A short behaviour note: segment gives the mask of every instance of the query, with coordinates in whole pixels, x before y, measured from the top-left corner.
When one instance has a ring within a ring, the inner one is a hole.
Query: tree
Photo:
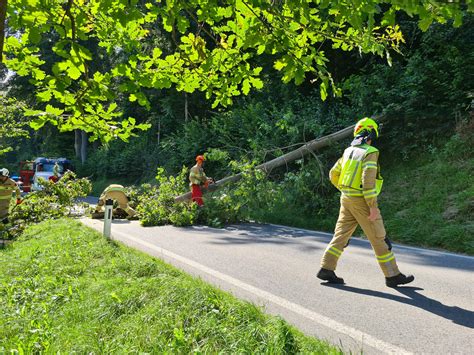
[[[25,107],[24,103],[23,103],[11,98],[6,98],[0,94],[0,156],[12,150],[11,144],[15,139],[22,138],[26,138],[30,135],[27,129],[28,122],[23,118],[23,111]]]
[[[43,103],[39,110],[26,111],[32,118],[32,127],[37,129],[49,121],[63,131],[78,129],[91,133],[91,139],[109,140],[115,137],[126,140],[138,130],[148,129],[149,124],[137,122],[133,117],[122,119],[116,101],[117,95],[127,95],[129,100],[145,107],[150,105],[144,90],[176,87],[180,91],[191,93],[197,90],[203,91],[215,106],[232,104],[232,98],[262,87],[261,68],[255,58],[263,55],[271,57],[275,69],[281,72],[283,81],[299,84],[306,80],[319,83],[321,96],[324,100],[331,88],[334,95],[340,94],[327,68],[327,57],[322,49],[324,44],[343,51],[357,50],[362,53],[373,53],[385,57],[390,63],[390,50],[397,50],[403,41],[403,36],[395,20],[398,11],[404,11],[411,16],[418,16],[420,29],[426,30],[432,22],[445,22],[452,19],[456,27],[461,24],[462,10],[473,11],[474,5],[470,0],[463,6],[460,1],[410,0],[346,0],[342,1],[322,0],[170,0],[158,1],[118,0],[9,0],[0,2],[0,15],[6,11],[7,35],[2,50],[5,64],[19,75],[29,76],[35,86],[38,100]],[[173,45],[165,48],[144,45],[151,29],[170,35]],[[93,69],[91,64],[118,53],[122,59],[108,69]],[[56,60],[45,62],[39,43],[46,38],[50,43],[50,47],[56,56]],[[104,50],[95,55],[87,48],[92,41]]]

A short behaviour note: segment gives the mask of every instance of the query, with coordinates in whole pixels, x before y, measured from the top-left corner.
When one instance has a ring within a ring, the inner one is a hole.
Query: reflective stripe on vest
[[[363,163],[364,158],[369,154],[378,152],[377,148],[364,144],[362,145],[349,147],[344,152],[341,165],[342,167],[338,182],[341,192],[348,196],[357,197],[364,197],[369,198],[377,196],[380,192],[382,187],[383,181],[382,177],[377,172],[376,185],[374,189],[364,191],[362,184],[362,169],[371,169],[373,168],[378,169],[377,163],[373,162],[369,162]]]
[[[3,185],[5,186],[0,186],[0,190],[10,190],[12,191],[16,189],[16,187],[15,186],[7,185]]]
[[[203,168],[198,167],[194,166],[195,167],[191,168],[189,177],[190,183],[190,185],[194,184],[195,185],[200,185],[204,184],[203,179],[204,181],[205,176]]]

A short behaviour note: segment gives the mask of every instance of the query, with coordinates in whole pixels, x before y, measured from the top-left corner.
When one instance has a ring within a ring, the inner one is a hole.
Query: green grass
[[[152,257],[115,243],[106,241],[100,234],[75,221],[65,219],[45,222],[28,228],[22,237],[6,249],[0,250],[2,270],[0,286],[0,353],[15,351],[22,353],[40,352],[119,353],[138,352],[161,353],[165,352],[176,353],[202,352],[207,353],[340,353],[337,349],[315,339],[304,335],[279,318],[265,315],[260,308],[237,299],[181,272]]]
[[[445,148],[415,159],[409,164],[398,163],[390,168],[386,173],[388,179],[380,200],[387,231],[392,239],[408,244],[438,248],[474,255],[474,162],[472,148],[465,145],[452,147],[458,143],[454,136]]]

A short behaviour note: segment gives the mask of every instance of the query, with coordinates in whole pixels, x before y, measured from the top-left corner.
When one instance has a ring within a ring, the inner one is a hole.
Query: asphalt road
[[[112,238],[162,259],[239,297],[264,307],[268,313],[279,315],[306,333],[328,341],[338,346],[345,352],[372,354],[389,353],[474,354],[474,258],[454,254],[395,245],[393,249],[402,272],[415,274],[415,280],[412,284],[396,289],[387,288],[369,244],[366,240],[353,238],[340,260],[337,274],[345,279],[346,285],[328,286],[315,277],[322,254],[331,237],[329,234],[273,225],[247,224],[218,229],[203,227],[176,228],[171,226],[142,228],[137,221],[116,220],[112,226]],[[100,220],[82,219],[83,223],[102,232],[104,222]]]

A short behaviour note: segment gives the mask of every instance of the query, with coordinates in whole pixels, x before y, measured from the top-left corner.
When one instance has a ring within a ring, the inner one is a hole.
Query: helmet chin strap
[[[365,144],[369,141],[371,141],[371,144],[375,141],[376,137],[376,133],[373,131],[369,132],[371,133],[364,132],[356,136],[351,143],[351,146],[355,146],[363,144]]]

